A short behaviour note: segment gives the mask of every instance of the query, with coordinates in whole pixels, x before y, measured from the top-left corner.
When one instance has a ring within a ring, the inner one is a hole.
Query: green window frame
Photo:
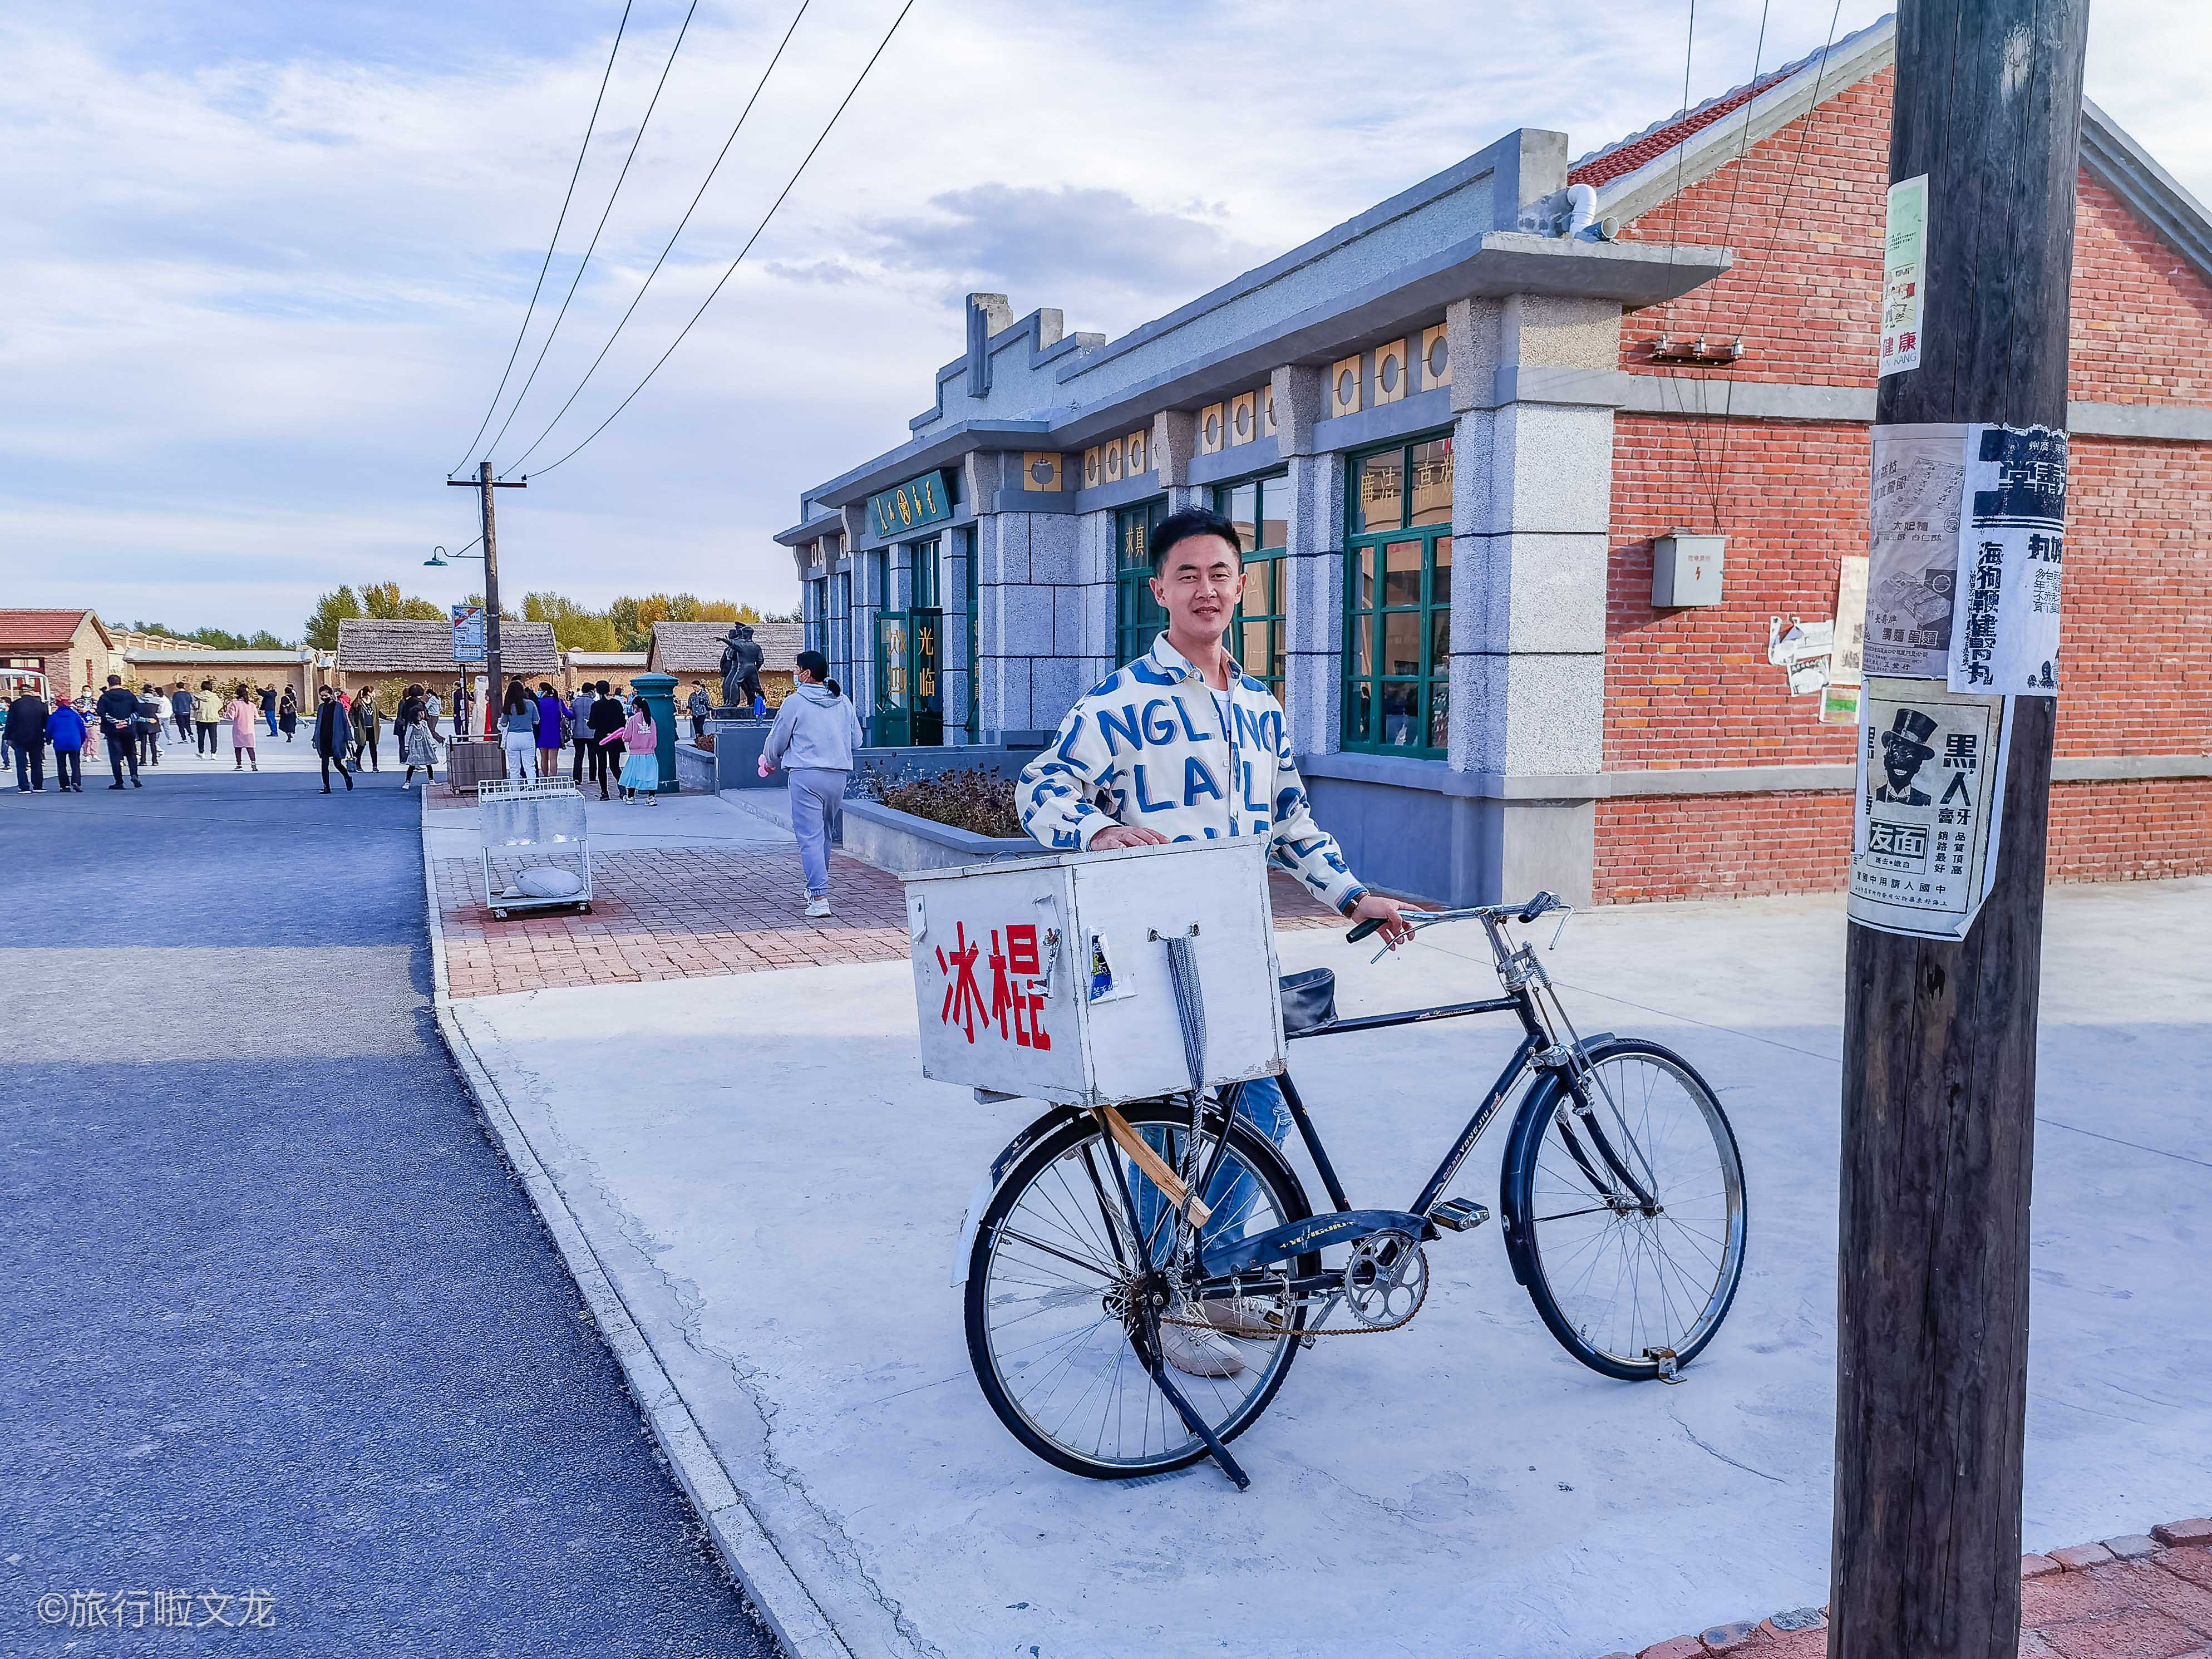
[[[1443,758],[1449,743],[1454,439],[1448,433],[1429,434],[1354,453],[1347,458],[1346,617],[1341,740],[1347,750]]]
[[[1165,613],[1152,592],[1149,544],[1152,529],[1166,515],[1166,499],[1159,497],[1115,511],[1116,555],[1115,578],[1116,661],[1123,665],[1147,653],[1165,625]]]
[[[1284,698],[1286,660],[1286,599],[1283,562],[1287,539],[1288,485],[1286,473],[1280,471],[1216,486],[1212,496],[1213,508],[1237,525],[1244,564],[1244,582],[1227,644],[1246,673],[1266,683],[1279,702]]]
[[[937,608],[939,604],[940,538],[933,537],[909,544],[911,608]]]

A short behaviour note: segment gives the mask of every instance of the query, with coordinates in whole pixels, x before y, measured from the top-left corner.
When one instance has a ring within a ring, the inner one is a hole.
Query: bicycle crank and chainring
[[[1363,1330],[1377,1331],[1398,1328],[1409,1322],[1423,1306],[1429,1285],[1425,1254],[1416,1237],[1402,1231],[1384,1231],[1364,1237],[1354,1243],[1344,1269],[1342,1298],[1346,1311]]]

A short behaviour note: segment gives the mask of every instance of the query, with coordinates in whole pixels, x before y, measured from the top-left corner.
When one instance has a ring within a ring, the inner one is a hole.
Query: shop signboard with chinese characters
[[[1848,909],[1850,920],[1887,931],[1940,939],[1963,939],[1990,889],[1996,867],[2009,732],[2009,698],[1954,693],[1936,680],[1869,677],[1863,684]]]
[[[901,536],[914,529],[948,520],[953,515],[953,502],[946,473],[934,470],[869,496],[866,506],[871,523],[879,537],[890,538]]]
[[[1284,1045],[1263,842],[1243,838],[1037,857],[908,875],[906,896],[923,1071],[930,1079],[1076,1107],[1114,1103],[1188,1091],[1192,1081],[1169,965],[1169,940],[1187,940],[1204,1007],[1204,1076],[1208,1087],[1280,1072]]]

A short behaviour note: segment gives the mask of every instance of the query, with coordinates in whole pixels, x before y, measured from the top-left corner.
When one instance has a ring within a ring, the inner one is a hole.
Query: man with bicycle
[[[1269,859],[1352,921],[1377,921],[1383,941],[1395,947],[1414,936],[1397,902],[1370,891],[1349,869],[1334,839],[1317,825],[1291,754],[1284,709],[1262,682],[1246,674],[1223,646],[1243,585],[1243,557],[1234,524],[1218,513],[1190,507],[1164,519],[1150,536],[1151,587],[1168,623],[1146,655],[1124,665],[1077,702],[1061,722],[1052,744],[1024,769],[1017,787],[1017,806],[1025,830],[1052,850],[1098,850],[1255,835],[1269,842]],[[1237,1110],[1280,1146],[1291,1124],[1279,1085],[1266,1078],[1241,1086]],[[1221,1376],[1243,1364],[1227,1346],[1180,1341],[1180,1328],[1164,1327],[1166,1356],[1182,1370]],[[1206,1304],[1209,1316],[1234,1319],[1232,1304]]]

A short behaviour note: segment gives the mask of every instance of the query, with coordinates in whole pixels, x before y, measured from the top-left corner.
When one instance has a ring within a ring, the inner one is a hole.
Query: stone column
[[[1595,807],[1579,778],[1601,770],[1605,627],[1613,409],[1578,371],[1601,377],[1616,368],[1620,307],[1613,301],[1515,294],[1499,301],[1461,301],[1447,310],[1456,433],[1449,766],[1481,775],[1497,897],[1512,899],[1546,887],[1578,903],[1589,900]]]
[[[1293,753],[1332,753],[1340,748],[1344,598],[1345,466],[1340,456],[1315,453],[1315,427],[1327,411],[1325,369],[1304,365],[1275,368],[1271,378],[1279,453],[1286,461],[1288,506],[1283,570],[1286,605],[1285,700]]]

